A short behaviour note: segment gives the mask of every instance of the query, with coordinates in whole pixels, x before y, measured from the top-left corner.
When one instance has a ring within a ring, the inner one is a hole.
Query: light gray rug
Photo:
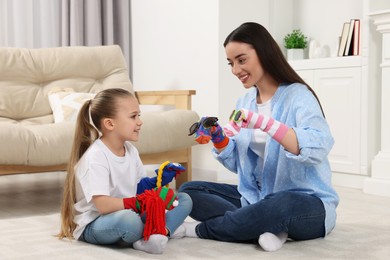
[[[339,216],[336,229],[326,238],[300,242],[288,241],[280,251],[270,253],[265,252],[257,245],[233,243],[229,243],[191,238],[186,238],[175,240],[170,240],[163,255],[152,255],[129,248],[95,246],[81,242],[60,241],[54,235],[58,232],[59,224],[59,213],[19,218],[0,219],[0,259],[81,259],[85,260],[90,259],[236,259],[301,259],[390,259],[390,198],[367,195],[351,189],[338,189],[342,198],[338,212]]]

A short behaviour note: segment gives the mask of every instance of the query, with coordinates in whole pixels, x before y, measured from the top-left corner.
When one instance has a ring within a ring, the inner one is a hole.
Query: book
[[[345,22],[343,26],[341,35],[340,40],[338,54],[338,56],[344,56],[344,53],[348,36],[350,24],[349,22]]]
[[[355,19],[354,24],[353,36],[352,43],[352,55],[360,55],[360,21],[359,19]]]
[[[350,25],[349,29],[348,36],[345,49],[344,52],[344,56],[352,55],[351,42],[352,42],[354,27],[355,19],[351,19],[350,21]]]

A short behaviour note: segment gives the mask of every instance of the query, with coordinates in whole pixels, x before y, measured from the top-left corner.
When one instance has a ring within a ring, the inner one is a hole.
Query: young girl
[[[243,242],[256,241],[266,251],[279,250],[288,238],[298,241],[325,237],[336,225],[336,208],[340,199],[331,184],[331,170],[327,156],[333,145],[334,141],[316,94],[297,74],[286,61],[278,45],[266,29],[258,23],[244,23],[228,35],[224,43],[227,59],[232,72],[249,92],[238,99],[235,110],[227,127],[223,130],[216,122],[204,118],[190,129],[190,134],[195,132],[200,143],[210,139],[214,143],[213,156],[230,171],[238,174],[238,185],[204,182],[189,182],[182,185],[179,191],[188,193],[192,198],[194,205],[190,216],[199,221],[185,223],[186,234],[190,236],[225,241]]]
[[[169,237],[178,238],[183,236],[181,225],[192,209],[192,202],[189,196],[183,193],[178,194],[179,205],[166,213],[166,234],[152,234],[147,241],[143,239],[143,220],[133,207],[136,195],[156,186],[156,178],[148,178],[136,148],[129,141],[138,141],[141,124],[139,105],[135,97],[127,91],[122,89],[107,89],[98,93],[94,99],[88,101],[82,106],[77,119],[76,131],[64,189],[64,194],[61,213],[62,223],[59,238],[72,238],[94,244],[107,245],[122,242],[132,245],[134,249],[140,250],[150,253],[160,254],[164,251]],[[174,175],[164,172],[162,186],[173,180]]]

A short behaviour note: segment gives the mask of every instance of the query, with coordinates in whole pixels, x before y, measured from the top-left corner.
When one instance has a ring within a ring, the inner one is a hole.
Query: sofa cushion
[[[55,123],[59,123],[64,121],[71,122],[76,122],[77,116],[79,111],[81,107],[86,101],[94,98],[95,94],[93,93],[88,93],[76,92],[71,88],[66,88],[64,89],[59,89],[53,90],[49,93],[48,97],[50,106],[53,112],[54,120]]]
[[[75,122],[67,122],[43,124],[35,124],[31,121],[20,123],[1,123],[5,121],[0,121],[0,142],[3,146],[0,150],[0,164],[43,166],[55,165],[67,163],[70,153],[75,129]],[[141,118],[144,122],[141,128],[139,141],[134,143],[140,153],[155,153],[187,147],[195,144],[194,138],[188,136],[188,129],[194,121],[200,120],[196,112],[188,110],[169,110],[167,111],[149,111],[141,114]],[[158,136],[155,132],[159,132]]]
[[[48,93],[54,88],[73,88],[75,92],[96,93],[104,89],[117,87],[126,89],[133,92],[133,88],[128,75],[127,66],[119,46],[111,45],[113,46],[98,46],[94,47],[80,46],[36,49],[0,47],[0,117],[10,118],[16,120],[20,120],[52,114],[48,99]]]
[[[0,150],[0,164],[29,165],[38,165],[36,166],[63,164],[69,159],[70,150],[72,144],[68,141],[73,139],[74,123],[65,122],[60,124],[32,124],[28,125],[0,123],[0,128],[5,130],[0,132],[0,142],[3,144]]]

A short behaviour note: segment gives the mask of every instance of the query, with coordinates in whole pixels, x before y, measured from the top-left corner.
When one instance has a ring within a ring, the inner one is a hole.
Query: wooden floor
[[[66,173],[64,172],[47,172],[43,173],[34,173],[10,175],[0,175],[0,219],[6,218],[25,217],[55,213],[59,213],[62,197],[62,188],[64,184]],[[154,170],[157,166],[145,166],[148,175],[155,175]],[[175,187],[174,181],[171,186]]]
[[[5,218],[24,217],[59,212],[62,195],[62,189],[65,177],[65,172],[49,172],[47,173],[24,174],[12,175],[6,175],[0,176],[0,219]]]

